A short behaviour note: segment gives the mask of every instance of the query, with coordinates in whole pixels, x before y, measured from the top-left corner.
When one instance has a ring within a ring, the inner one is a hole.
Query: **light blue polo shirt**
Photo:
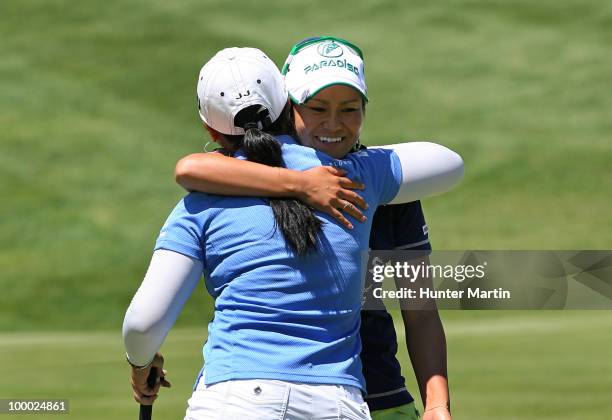
[[[201,193],[190,193],[178,203],[161,230],[155,249],[171,250],[202,261],[207,290],[215,299],[215,316],[209,327],[209,335],[203,351],[206,365],[206,384],[236,379],[272,379],[309,383],[350,385],[365,388],[359,356],[361,348],[359,335],[362,289],[361,254],[367,250],[372,217],[377,206],[388,202],[397,194],[402,177],[400,160],[392,150],[368,149],[338,160],[318,151],[298,145],[291,137],[281,136],[283,157],[288,168],[303,170],[322,165],[332,165],[346,169],[350,178],[365,183],[366,189],[360,193],[369,205],[366,223],[354,222],[354,230],[347,230],[329,216],[316,212],[317,216],[324,222],[317,254],[297,258],[288,248],[280,230],[276,228],[272,211],[265,198],[220,196]]]

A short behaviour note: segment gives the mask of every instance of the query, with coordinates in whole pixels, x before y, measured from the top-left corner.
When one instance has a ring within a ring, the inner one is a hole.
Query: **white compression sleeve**
[[[402,168],[402,183],[396,196],[389,204],[407,203],[446,192],[456,186],[463,177],[464,167],[463,161],[459,154],[443,146],[428,142],[411,142],[380,147],[394,150],[399,157]]]
[[[149,363],[161,346],[168,332],[175,322],[182,308],[196,286],[202,274],[203,267],[201,262],[175,252],[164,250],[156,250],[153,255],[147,272],[126,313],[123,325],[123,336],[128,360],[134,365],[143,366]]]

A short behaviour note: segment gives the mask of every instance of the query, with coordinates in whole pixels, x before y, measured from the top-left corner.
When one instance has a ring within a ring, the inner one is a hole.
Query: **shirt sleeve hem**
[[[163,240],[156,243],[154,251],[155,250],[163,249],[179,253],[191,258],[201,261],[203,261],[201,249],[188,244],[170,240]]]

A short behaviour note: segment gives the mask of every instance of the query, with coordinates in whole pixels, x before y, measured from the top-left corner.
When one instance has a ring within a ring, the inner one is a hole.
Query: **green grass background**
[[[332,34],[347,38],[364,49],[371,100],[362,139],[369,145],[412,139],[434,139],[460,152],[466,161],[466,177],[454,192],[423,202],[435,249],[609,249],[612,244],[612,53],[612,3],[605,1],[393,1],[343,2],[311,1],[120,1],[10,0],[0,2],[0,327],[0,354],[4,363],[0,397],[69,397],[74,419],[132,418],[137,406],[130,399],[119,331],[124,312],[144,273],[159,228],[182,192],[172,181],[173,164],[180,156],[200,149],[207,140],[195,110],[195,80],[200,67],[216,50],[229,46],[261,47],[280,65],[293,42],[311,35]],[[612,366],[610,359],[612,315],[608,312],[447,312],[443,314],[449,341],[449,366],[456,419],[606,419],[611,410]],[[176,388],[164,394],[155,408],[157,418],[178,418],[183,411],[192,379],[201,363],[200,350],[211,308],[202,287],[191,299],[164,348]],[[411,377],[405,350],[401,355],[407,376]]]

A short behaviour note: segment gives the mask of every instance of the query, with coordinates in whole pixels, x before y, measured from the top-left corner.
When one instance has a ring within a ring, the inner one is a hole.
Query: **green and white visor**
[[[323,89],[332,85],[342,84],[355,88],[367,102],[367,88],[365,80],[364,63],[361,50],[356,46],[345,40],[329,36],[306,39],[296,44],[292,49],[282,69],[286,88],[292,101],[298,104],[303,104]]]

